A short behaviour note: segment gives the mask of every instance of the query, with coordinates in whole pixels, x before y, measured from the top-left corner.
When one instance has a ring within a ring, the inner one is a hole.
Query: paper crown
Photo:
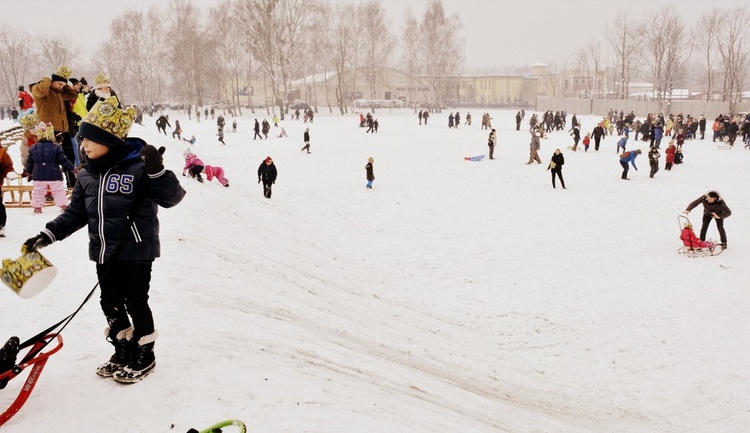
[[[109,79],[108,76],[103,73],[98,73],[94,78],[95,84],[95,88],[107,87],[111,87],[111,84]]]
[[[91,109],[81,123],[79,131],[80,136],[104,145],[113,146],[124,145],[123,140],[127,135],[134,121],[136,112],[134,108],[130,107],[125,110],[118,108],[118,101],[116,97],[111,97],[104,100],[99,100]]]
[[[40,122],[36,127],[36,134],[39,141],[46,141],[55,142],[55,131],[53,125],[50,123],[45,124],[44,122]]]
[[[35,128],[38,123],[38,118],[36,113],[27,113],[19,118],[19,121],[22,126],[24,130],[30,130]]]
[[[54,74],[52,74],[52,78],[51,76],[52,81],[62,81],[67,82],[72,73],[72,72],[67,66],[63,65],[63,66],[58,67]]]

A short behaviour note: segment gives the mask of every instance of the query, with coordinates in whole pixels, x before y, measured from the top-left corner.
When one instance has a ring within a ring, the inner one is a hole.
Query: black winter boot
[[[133,355],[129,363],[114,374],[113,379],[119,383],[127,384],[134,383],[139,381],[152,372],[155,368],[155,356],[153,351],[156,339],[158,335],[157,331],[152,332],[154,333],[141,337],[137,342],[133,344]]]
[[[132,357],[133,352],[132,348],[133,342],[131,341],[134,329],[132,326],[113,335],[110,328],[105,328],[105,338],[115,347],[115,352],[108,361],[97,368],[96,373],[101,377],[107,378],[111,377],[129,363]]]

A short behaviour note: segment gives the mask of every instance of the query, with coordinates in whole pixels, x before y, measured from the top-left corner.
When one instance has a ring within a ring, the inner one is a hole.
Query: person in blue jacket
[[[638,169],[635,163],[636,157],[642,153],[640,149],[636,149],[635,151],[629,151],[625,152],[620,155],[620,164],[623,168],[623,173],[622,171],[621,179],[626,180],[631,180],[627,176],[629,169],[628,163],[632,164],[633,168],[637,171]]]

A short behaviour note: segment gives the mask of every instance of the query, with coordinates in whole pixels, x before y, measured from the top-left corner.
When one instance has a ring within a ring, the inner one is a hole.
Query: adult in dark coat
[[[562,167],[564,164],[564,157],[560,149],[558,147],[553,154],[550,162],[547,169],[551,171],[552,181],[553,188],[556,188],[556,176],[559,177],[562,188],[566,189],[564,181],[562,174]]]
[[[731,211],[724,201],[716,191],[709,191],[707,194],[703,195],[692,202],[688,205],[684,214],[686,215],[701,203],[704,209],[700,234],[700,240],[705,241],[707,230],[711,220],[715,220],[720,235],[721,245],[723,249],[727,249],[727,237],[723,225],[723,221],[731,215]]]
[[[595,150],[598,151],[599,149],[601,139],[605,136],[605,131],[601,122],[593,129],[592,133],[595,143]]]
[[[155,123],[157,127],[159,132],[163,132],[165,136],[167,135],[166,128],[167,126],[172,127],[170,123],[169,124],[168,116],[164,115],[160,115],[157,119]]]
[[[258,183],[262,182],[263,186],[264,197],[270,200],[272,192],[272,185],[274,184],[277,177],[277,170],[272,158],[269,156],[263,160],[258,169]]]
[[[254,135],[253,139],[255,140],[258,138],[263,138],[260,133],[260,124],[257,119],[255,119],[254,124]]]

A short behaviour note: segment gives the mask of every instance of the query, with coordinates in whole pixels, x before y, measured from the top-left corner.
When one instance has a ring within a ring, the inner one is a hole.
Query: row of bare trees
[[[186,0],[172,0],[162,8],[153,5],[148,11],[131,11],[112,21],[109,36],[92,55],[92,64],[79,68],[74,64],[83,56],[63,37],[33,36],[10,26],[0,27],[0,83],[3,99],[14,100],[17,84],[32,82],[65,63],[77,70],[106,71],[126,103],[146,103],[171,99],[202,106],[218,99],[240,107],[239,94],[253,91],[251,84],[261,82],[256,100],[286,109],[294,97],[345,113],[361,90],[354,87],[357,82],[367,81],[367,91],[359,97],[370,99],[384,99],[377,93],[387,79],[388,66],[404,71],[411,80],[408,86],[409,100],[419,91],[423,99],[439,106],[447,78],[463,69],[462,25],[459,16],[446,16],[441,0],[424,0],[424,12],[417,16],[410,8],[403,17],[401,33],[395,33],[379,0],[331,4],[324,0],[220,0],[207,13]],[[750,50],[750,6],[732,8],[713,7],[692,23],[670,6],[641,18],[622,11],[607,27],[602,37],[589,40],[562,67],[572,66],[586,74],[591,96],[602,87],[600,71],[609,69],[609,93],[625,99],[635,79],[652,83],[656,100],[669,100],[676,86],[684,86],[690,79],[702,86],[708,100],[718,92],[724,102],[738,102],[746,80]],[[326,99],[316,93],[318,82],[324,82]]]
[[[676,86],[685,86],[691,78],[706,94],[706,100],[712,100],[714,93],[720,93],[722,102],[736,103],[740,100],[743,87],[747,81],[748,59],[750,52],[750,6],[731,8],[715,7],[701,14],[696,23],[688,22],[686,18],[677,14],[674,6],[667,6],[654,13],[639,19],[626,12],[620,13],[607,27],[602,41],[595,38],[579,49],[574,59],[575,67],[587,75],[590,95],[600,88],[596,82],[598,74],[590,72],[603,70],[607,66],[613,71],[611,92],[619,99],[627,98],[631,83],[639,79],[653,84],[653,97],[659,101],[669,101]],[[610,64],[603,59],[604,54],[609,54]]]
[[[172,0],[164,8],[153,6],[146,11],[130,11],[112,21],[108,37],[93,54],[91,63],[83,66],[75,64],[82,54],[64,38],[35,38],[23,31],[9,26],[0,28],[0,83],[3,89],[3,98],[13,102],[18,83],[33,82],[65,63],[77,71],[105,71],[126,103],[146,104],[170,99],[200,106],[215,101],[228,101],[239,107],[239,93],[252,92],[252,83],[264,82],[255,97],[283,109],[289,106],[293,89],[312,89],[299,97],[317,106],[324,105],[346,112],[355,93],[355,82],[365,78],[368,84],[367,98],[384,99],[377,93],[386,79],[383,67],[400,67],[401,58],[394,54],[400,48],[410,73],[421,82],[414,87],[430,94],[428,99],[438,102],[440,88],[445,76],[457,72],[462,61],[459,17],[446,17],[440,0],[425,0],[426,10],[420,21],[410,11],[407,18],[407,36],[400,46],[383,7],[378,0],[370,0],[362,4],[338,3],[334,6],[323,0],[221,0],[207,12],[196,7],[188,0]],[[335,88],[336,100],[318,100],[314,84],[321,81]]]

